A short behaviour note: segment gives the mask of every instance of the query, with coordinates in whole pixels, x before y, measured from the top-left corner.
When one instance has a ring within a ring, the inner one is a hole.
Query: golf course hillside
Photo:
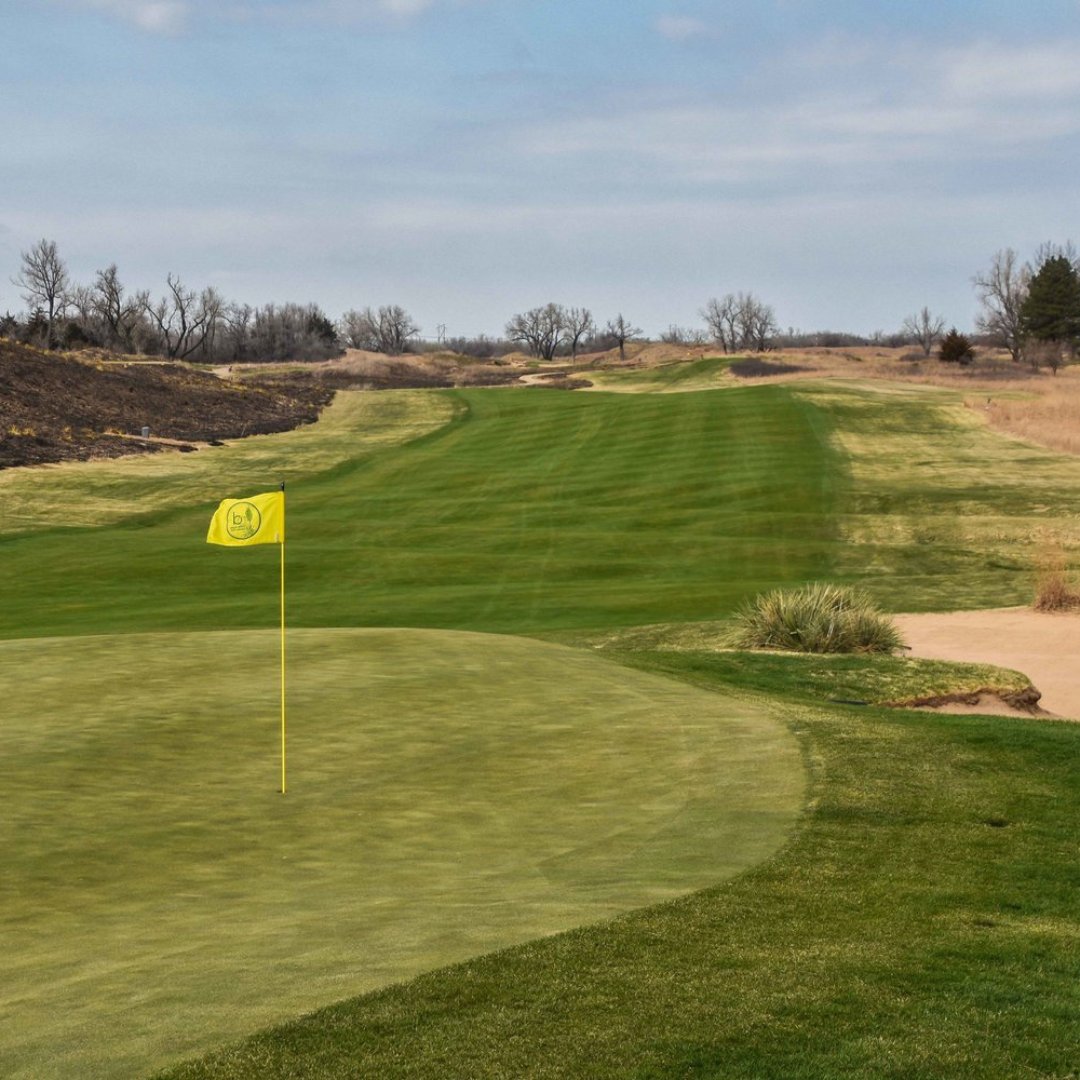
[[[955,390],[867,379],[711,386],[726,362],[693,360],[677,393],[657,393],[639,373],[616,392],[521,387],[340,392],[313,425],[188,452],[0,471],[0,689],[5,701],[0,750],[5,766],[0,1075],[16,1078],[636,1077],[1068,1077],[1078,1069],[1080,725],[1033,715],[947,715],[898,705],[984,690],[1033,697],[1025,672],[891,655],[780,655],[731,646],[733,619],[755,595],[816,582],[855,586],[887,615],[1029,604],[1046,544],[1074,563],[1080,546],[1080,459],[995,433]],[[276,491],[285,484],[286,543],[237,548],[205,543],[218,501]],[[286,643],[288,786],[281,792],[281,643]]]

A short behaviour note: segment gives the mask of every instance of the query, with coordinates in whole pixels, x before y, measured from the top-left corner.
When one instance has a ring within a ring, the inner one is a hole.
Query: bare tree
[[[370,307],[363,310],[350,309],[343,314],[338,324],[338,333],[344,343],[351,348],[377,351],[377,319]]]
[[[669,324],[667,330],[660,335],[661,342],[673,345],[680,345],[696,347],[708,345],[708,337],[705,332],[694,328],[683,327],[675,324]]]
[[[1031,275],[1030,267],[1020,265],[1015,250],[1008,248],[995,253],[988,271],[973,278],[983,310],[977,318],[976,325],[980,331],[988,334],[999,344],[1009,350],[1013,362],[1020,362],[1023,352],[1023,335],[1021,319],[1021,309],[1027,296]]]
[[[18,275],[10,280],[23,291],[23,297],[30,309],[41,308],[47,321],[47,342],[49,349],[55,345],[54,322],[65,310],[70,283],[66,266],[58,253],[55,242],[42,239],[31,249],[21,253],[22,266]]]
[[[734,352],[739,346],[740,301],[734,294],[728,293],[720,301],[714,298],[709,300],[705,308],[700,312],[714,341],[719,344],[725,353]]]
[[[1028,265],[1029,272],[1033,273],[1053,258],[1064,258],[1080,273],[1080,261],[1075,244],[1070,239],[1063,244],[1050,241],[1043,242],[1038,247],[1032,260]]]
[[[97,273],[94,284],[89,291],[90,306],[93,313],[106,329],[107,343],[126,351],[131,349],[133,332],[141,316],[140,305],[136,297],[126,297],[124,287],[119,278],[116,263]]]
[[[929,356],[936,340],[940,338],[944,330],[945,322],[943,317],[936,315],[932,315],[928,307],[924,307],[919,313],[906,317],[902,325],[902,332],[922,347],[925,355]]]
[[[596,328],[591,313],[588,309],[574,307],[563,310],[564,334],[565,340],[570,345],[572,359],[576,361],[577,353],[580,342]]]
[[[382,347],[380,351],[396,356],[406,351],[409,340],[420,332],[420,328],[403,308],[397,305],[381,306],[378,311],[379,339]]]
[[[351,310],[345,313],[339,323],[339,332],[345,343],[351,347],[393,355],[399,355],[406,351],[409,340],[420,332],[420,328],[403,308],[397,305],[379,307],[377,312],[370,307],[359,310]]]
[[[212,341],[217,322],[222,315],[224,301],[214,288],[207,288],[200,294],[183,286],[181,280],[170,273],[167,277],[167,294],[155,303],[151,303],[148,293],[140,293],[139,298],[142,309],[157,330],[162,350],[171,359],[184,359],[203,347],[208,338]]]
[[[242,361],[249,355],[250,331],[254,310],[249,304],[231,304],[222,312],[223,328],[221,346],[222,353],[231,361]]]
[[[752,293],[739,294],[739,320],[740,346],[745,349],[752,349],[759,352],[767,351],[778,330],[773,308],[754,297]]]
[[[620,360],[625,360],[625,345],[642,334],[642,329],[632,326],[620,312],[614,320],[609,320],[606,326],[606,331],[610,338],[614,339],[619,349]]]
[[[546,361],[551,361],[564,340],[566,333],[565,313],[562,307],[553,303],[514,315],[506,325],[505,332],[509,339],[528,348],[534,355]]]
[[[756,298],[752,292],[734,294],[728,293],[721,299],[710,299],[701,314],[714,340],[727,354],[743,348],[763,352],[769,347],[778,330],[773,308]]]

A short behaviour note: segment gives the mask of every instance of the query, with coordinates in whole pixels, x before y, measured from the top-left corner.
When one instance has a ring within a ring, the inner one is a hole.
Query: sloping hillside
[[[285,387],[271,381],[239,384],[183,365],[148,362],[125,362],[44,352],[0,338],[0,468],[160,450],[160,444],[137,437],[148,426],[152,436],[189,443],[286,430],[314,420],[333,392],[319,385]]]

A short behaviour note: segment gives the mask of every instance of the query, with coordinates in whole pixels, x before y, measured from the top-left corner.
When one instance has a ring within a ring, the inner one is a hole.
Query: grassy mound
[[[732,639],[737,648],[777,649],[813,653],[894,653],[905,646],[902,637],[890,619],[879,611],[867,594],[857,589],[824,583],[813,583],[801,588],[790,590],[774,590],[759,596],[742,607],[736,616],[737,626]]]
[[[588,653],[526,640],[447,632],[316,630],[290,633],[289,795],[278,795],[277,640],[273,631],[59,639],[0,644],[0,688],[6,705],[0,750],[5,766],[0,922],[6,949],[0,1011],[19,1020],[0,1027],[0,1075],[7,1077],[131,1077],[339,998],[393,983],[439,966],[680,895],[748,869],[783,844],[802,805],[805,780],[797,744],[762,708],[616,666]]]

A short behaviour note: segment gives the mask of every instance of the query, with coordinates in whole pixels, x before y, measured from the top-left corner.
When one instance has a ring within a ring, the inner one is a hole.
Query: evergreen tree
[[[956,363],[965,366],[971,363],[974,358],[974,349],[967,337],[960,333],[953,327],[944,338],[939,347],[939,356],[942,361]]]
[[[1057,254],[1046,259],[1031,280],[1027,296],[1021,308],[1021,321],[1025,336],[1036,341],[1061,343],[1074,350],[1080,337],[1080,276],[1066,255]]]

